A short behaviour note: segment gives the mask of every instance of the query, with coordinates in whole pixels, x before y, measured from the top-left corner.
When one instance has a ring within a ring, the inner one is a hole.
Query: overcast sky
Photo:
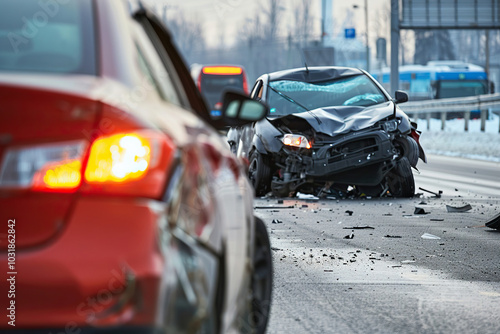
[[[209,46],[220,46],[222,38],[225,45],[229,46],[234,42],[241,27],[250,22],[256,15],[261,6],[265,7],[267,0],[250,1],[246,0],[148,0],[159,8],[166,4],[171,16],[181,12],[188,19],[202,22],[206,39]],[[365,31],[364,10],[364,0],[333,0],[334,25],[337,33],[347,26],[343,26],[346,21],[357,30],[357,36],[362,37]],[[370,41],[374,41],[381,21],[380,16],[381,10],[390,6],[390,0],[368,0],[369,15]],[[281,0],[282,14],[282,22],[280,26],[280,32],[284,37],[293,25],[293,11],[302,0]],[[319,40],[321,22],[321,0],[312,0],[314,32]],[[354,4],[359,5],[359,9],[353,9]]]

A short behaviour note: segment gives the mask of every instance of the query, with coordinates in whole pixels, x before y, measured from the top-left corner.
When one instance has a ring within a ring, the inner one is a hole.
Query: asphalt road
[[[421,190],[422,197],[410,199],[355,199],[310,201],[287,199],[281,204],[275,199],[260,199],[256,201],[256,214],[265,220],[270,232],[274,263],[274,291],[271,316],[268,333],[494,333],[500,333],[500,232],[484,227],[485,222],[500,212],[500,173],[499,164],[431,156],[428,165],[420,168],[422,173],[416,176],[417,185],[432,191],[443,190],[443,197],[437,198]],[[472,210],[462,213],[448,213],[445,205],[460,206],[470,203]],[[422,207],[428,214],[414,215],[415,207]],[[353,227],[371,227],[364,229],[353,229]]]

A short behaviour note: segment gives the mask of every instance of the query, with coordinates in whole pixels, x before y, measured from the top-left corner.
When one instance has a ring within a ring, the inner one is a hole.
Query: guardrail
[[[480,111],[481,127],[481,131],[485,132],[485,127],[488,110],[495,109],[496,113],[500,114],[500,93],[483,95],[459,98],[453,98],[433,100],[415,101],[408,102],[401,105],[401,109],[410,116],[414,118],[423,118],[427,119],[427,129],[430,130],[430,120],[434,114],[439,114],[441,119],[441,130],[445,130],[445,125],[448,113],[463,113],[464,119],[464,130],[468,132],[471,111]],[[499,122],[499,133],[500,131],[500,120]]]

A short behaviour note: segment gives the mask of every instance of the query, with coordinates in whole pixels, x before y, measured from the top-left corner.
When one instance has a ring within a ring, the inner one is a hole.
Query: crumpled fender
[[[274,153],[278,153],[281,149],[283,145],[280,139],[283,134],[275,127],[265,118],[255,124],[255,129],[254,136],[252,142],[252,146],[260,153],[265,154]]]

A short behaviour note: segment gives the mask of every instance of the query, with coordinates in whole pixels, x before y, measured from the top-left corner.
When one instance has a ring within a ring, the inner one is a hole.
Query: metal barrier
[[[488,110],[495,108],[495,113],[500,114],[500,93],[483,95],[459,98],[453,98],[433,100],[413,101],[402,104],[401,107],[408,115],[414,118],[423,118],[427,119],[427,128],[429,131],[430,125],[430,121],[432,114],[439,114],[441,118],[441,130],[445,130],[445,125],[448,113],[453,113],[460,112],[464,114],[464,130],[468,132],[471,111],[480,110],[481,127],[481,131],[485,132],[485,127]],[[500,120],[499,122],[499,134],[500,132]]]

